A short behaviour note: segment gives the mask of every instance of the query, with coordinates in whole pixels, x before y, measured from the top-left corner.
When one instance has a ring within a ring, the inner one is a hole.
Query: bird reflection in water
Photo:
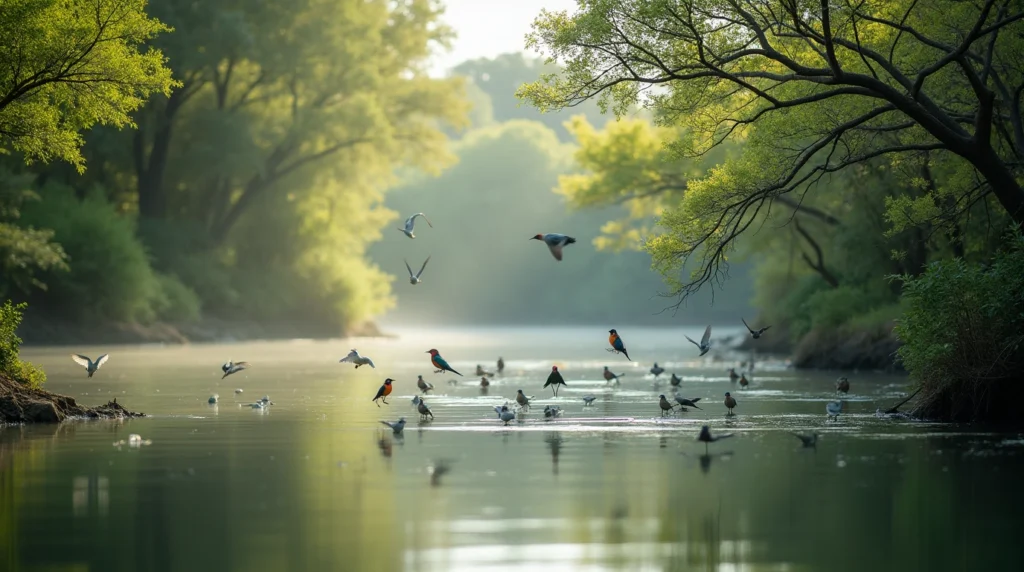
[[[430,476],[430,480],[431,486],[436,487],[440,486],[440,481],[443,475],[451,471],[451,461],[444,459],[434,461],[431,465],[428,466],[427,471]]]
[[[545,438],[545,442],[550,448],[552,459],[552,470],[554,475],[558,475],[558,463],[561,449],[563,445],[563,439],[560,433],[551,432],[547,434]]]

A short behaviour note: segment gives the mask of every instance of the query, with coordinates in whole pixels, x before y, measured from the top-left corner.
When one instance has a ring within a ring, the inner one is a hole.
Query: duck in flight
[[[420,283],[422,274],[426,266],[430,259],[430,256],[428,256],[421,267],[418,273],[414,274],[406,259],[405,263],[407,270],[409,274],[409,280],[412,285],[416,285]]]
[[[424,213],[420,212],[413,215],[406,219],[404,227],[398,229],[411,239],[415,239],[414,231],[415,223],[417,217],[422,217],[432,229],[432,225]]]
[[[711,325],[708,325],[704,333],[700,343],[695,341],[684,334],[684,337],[699,348],[700,352],[700,356],[706,355],[710,349],[710,345]]]
[[[222,380],[228,376],[243,370],[249,367],[248,362],[242,361],[238,362],[234,362],[229,360],[229,361],[222,365],[222,372],[223,370]]]
[[[555,233],[550,233],[546,234],[537,234],[529,240],[540,240],[548,246],[552,254],[557,261],[562,261],[563,257],[563,250],[564,246],[575,243],[576,239],[566,235]]]
[[[766,326],[757,330],[755,330],[748,325],[745,321],[742,317],[741,320],[747,328],[753,339],[759,339],[763,333],[768,330],[772,326]]]

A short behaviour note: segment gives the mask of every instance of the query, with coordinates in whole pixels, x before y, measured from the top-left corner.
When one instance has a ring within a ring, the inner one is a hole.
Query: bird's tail
[[[448,370],[460,376],[462,376],[463,375],[459,372],[453,369],[448,368],[450,369]]]
[[[624,349],[623,348],[622,352],[627,358],[630,362],[631,360],[631,359],[628,354],[628,352]]]
[[[576,239],[572,237],[566,237],[566,245],[576,243]]]

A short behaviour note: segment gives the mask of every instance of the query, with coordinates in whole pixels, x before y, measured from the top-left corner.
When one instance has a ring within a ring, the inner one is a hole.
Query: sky
[[[572,13],[577,5],[575,0],[443,0],[446,7],[443,20],[454,29],[457,35],[450,52],[436,54],[430,67],[431,75],[437,77],[444,76],[449,69],[466,60],[484,57],[494,57],[503,53],[524,51],[525,37],[531,29],[531,24],[543,8],[552,11],[568,10]]]

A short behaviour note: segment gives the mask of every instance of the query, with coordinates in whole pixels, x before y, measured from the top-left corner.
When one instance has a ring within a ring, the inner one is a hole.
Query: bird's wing
[[[357,355],[354,351],[352,352],[351,352],[346,356],[340,359],[339,362],[342,363],[348,362],[352,362],[356,359]]]
[[[410,277],[411,278],[415,276],[413,273],[413,272],[409,266],[407,261],[408,260],[404,261],[409,275]]]
[[[552,254],[557,261],[562,261],[563,257],[562,246],[557,244],[553,245],[549,245],[549,248]]]
[[[244,361],[239,361],[241,362],[236,362],[235,361],[234,366],[239,368],[242,369],[249,367],[250,365],[248,362]]]
[[[695,403],[701,400],[703,398],[701,398],[697,397],[699,398],[694,398],[690,400],[691,402]]]
[[[108,359],[108,354],[104,354],[97,358],[97,359],[95,363],[95,366],[98,370]]]
[[[416,217],[423,217],[427,223],[432,229],[432,225],[431,223],[424,213],[420,212],[422,213],[417,213],[412,216],[409,220],[413,222]]]
[[[741,320],[744,324],[748,330],[748,331],[753,332],[755,331],[744,321],[746,320],[741,317]]]
[[[699,348],[700,346],[700,344],[687,336],[687,335],[684,334],[684,337],[689,341]]]
[[[386,385],[382,385],[379,389],[374,399],[380,398],[384,395],[386,387]]]
[[[387,421],[380,421],[380,423],[385,425],[393,429],[395,424]]]
[[[76,354],[72,354],[72,359],[78,364],[88,369],[90,362],[88,357]]]
[[[701,345],[706,346],[709,342],[711,334],[711,329],[713,328],[709,324],[706,329],[702,338]]]
[[[762,333],[768,330],[771,326],[770,325],[768,326],[764,327],[759,331]]]
[[[424,262],[419,271],[416,275],[416,278],[419,278],[422,274],[425,269],[426,266],[430,259],[429,255],[426,260]]]
[[[368,366],[369,365],[375,369],[375,366],[373,362],[370,358],[364,358],[366,361]]]

